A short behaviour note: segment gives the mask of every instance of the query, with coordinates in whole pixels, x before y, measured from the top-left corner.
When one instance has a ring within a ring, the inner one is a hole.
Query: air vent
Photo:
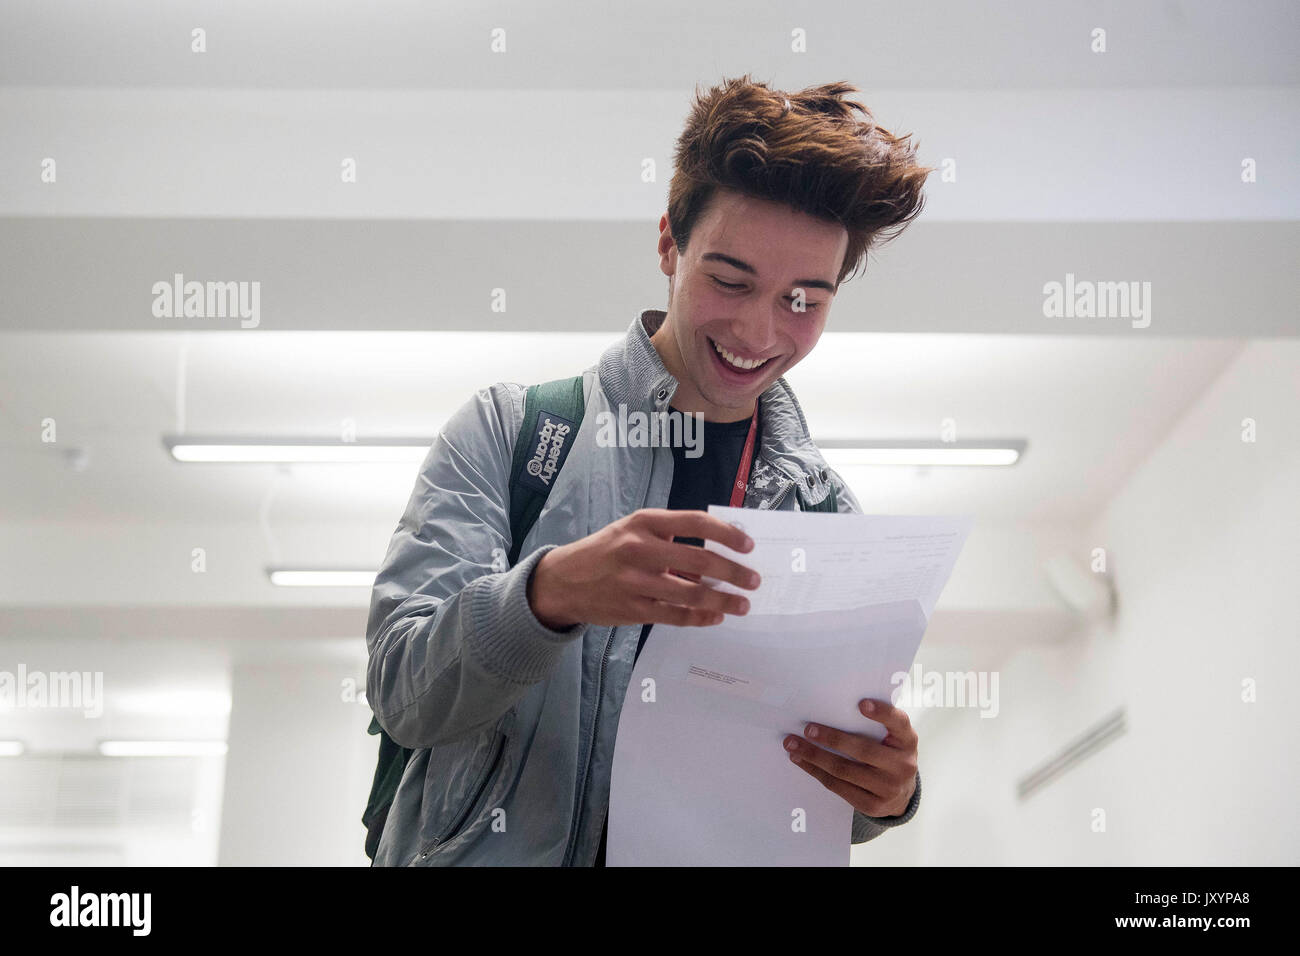
[[[205,757],[109,757],[75,754],[30,754],[0,761],[0,819],[7,828],[109,828],[134,825],[189,826],[200,783],[199,772]]]

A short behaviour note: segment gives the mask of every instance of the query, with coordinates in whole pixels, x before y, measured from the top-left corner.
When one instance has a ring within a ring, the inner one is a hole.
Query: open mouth
[[[751,360],[740,359],[707,336],[715,361],[720,370],[728,377],[739,379],[754,377],[765,369],[771,359],[765,359],[755,364],[751,364]]]

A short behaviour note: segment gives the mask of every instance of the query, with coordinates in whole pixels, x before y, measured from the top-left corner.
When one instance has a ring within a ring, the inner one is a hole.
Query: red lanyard
[[[742,507],[746,490],[755,440],[758,415],[758,401],[752,416],[748,433],[733,486],[730,502],[730,507]]]

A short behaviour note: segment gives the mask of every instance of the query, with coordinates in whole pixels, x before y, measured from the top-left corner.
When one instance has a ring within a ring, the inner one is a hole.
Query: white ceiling
[[[105,4],[91,0],[46,0],[0,7],[0,85],[358,89],[393,88],[602,90],[690,87],[705,74],[753,71],[789,86],[857,76],[865,86],[928,89],[1289,85],[1300,81],[1300,65],[1294,55],[1300,16],[1290,0],[1253,0],[1249,5],[1203,0],[1157,0],[1140,3],[938,0],[917,4],[864,0],[837,0],[764,6],[741,0],[661,0],[653,5],[586,0],[531,4],[493,0],[391,0],[373,5],[334,0],[227,0],[219,4],[160,4],[143,0]],[[207,54],[190,53],[190,32],[198,26],[207,31]],[[1090,52],[1091,32],[1099,26],[1107,31],[1107,53]],[[490,30],[505,29],[506,53],[490,53]],[[806,53],[791,52],[791,34],[806,31]]]
[[[690,104],[691,86],[623,91],[590,88],[556,93],[528,84],[520,89],[335,91],[162,88],[0,87],[0,161],[13,170],[0,197],[0,215],[405,220],[564,223],[656,220],[665,202],[675,142]],[[924,222],[1111,223],[1294,220],[1300,210],[1300,190],[1289,173],[1300,158],[1300,98],[1291,87],[995,89],[964,87],[940,91],[868,84],[862,69],[846,70],[878,123],[895,134],[911,134],[921,164],[939,169],[928,178]],[[40,164],[48,158],[56,163],[57,183],[46,182]],[[1254,183],[1240,179],[1245,157],[1257,165]],[[355,162],[355,182],[342,182],[343,159]]]

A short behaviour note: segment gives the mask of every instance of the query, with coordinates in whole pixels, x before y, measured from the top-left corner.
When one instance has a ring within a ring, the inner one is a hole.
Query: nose
[[[746,310],[738,319],[732,330],[733,339],[756,354],[767,354],[776,343],[776,320],[768,306],[756,302],[746,306]]]

